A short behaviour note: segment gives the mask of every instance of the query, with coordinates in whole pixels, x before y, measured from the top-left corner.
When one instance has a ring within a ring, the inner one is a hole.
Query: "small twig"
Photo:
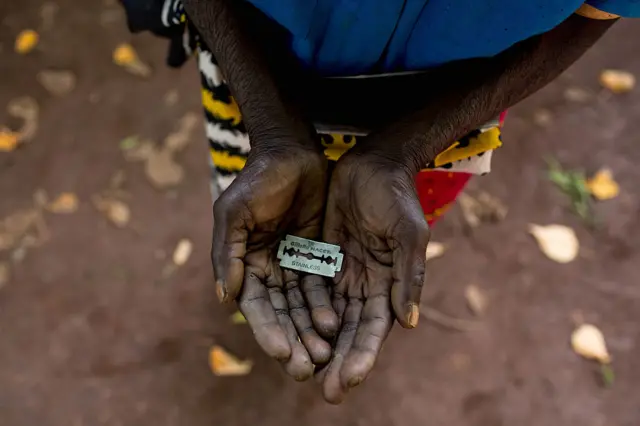
[[[474,321],[457,318],[447,315],[435,309],[422,304],[420,305],[420,314],[428,320],[433,322],[445,328],[464,332],[471,331],[478,327],[478,322]]]

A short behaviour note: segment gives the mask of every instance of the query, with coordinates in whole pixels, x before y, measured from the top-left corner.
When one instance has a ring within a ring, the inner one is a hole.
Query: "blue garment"
[[[585,0],[282,0],[248,0],[289,31],[292,36],[291,47],[305,65],[325,75],[351,75],[377,71],[396,71],[425,69],[454,60],[493,56],[520,41],[554,28],[581,6]],[[603,11],[629,17],[640,17],[640,0],[589,0],[588,3]]]

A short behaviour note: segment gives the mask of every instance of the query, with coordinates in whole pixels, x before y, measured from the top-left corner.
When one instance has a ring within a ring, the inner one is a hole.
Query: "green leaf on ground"
[[[615,379],[615,374],[613,369],[611,365],[609,364],[601,364],[601,373],[602,377],[605,387],[609,388],[613,386]]]
[[[591,203],[591,195],[586,182],[587,182],[585,173],[577,170],[566,170],[562,168],[558,161],[554,159],[547,160],[548,168],[548,178],[564,193],[569,197],[573,211],[584,220],[590,223],[594,223],[594,218]]]
[[[124,151],[132,150],[133,149],[137,147],[140,143],[138,136],[134,135],[127,137],[120,141],[120,149]]]

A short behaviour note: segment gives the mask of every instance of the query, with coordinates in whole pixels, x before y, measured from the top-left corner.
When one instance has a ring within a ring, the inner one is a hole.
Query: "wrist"
[[[425,167],[426,163],[421,159],[425,156],[420,152],[418,144],[408,139],[403,139],[400,137],[389,137],[381,133],[379,133],[366,138],[358,143],[349,153],[360,158],[364,161],[374,162],[387,168],[402,169],[412,176],[416,174]]]
[[[361,146],[359,142],[355,147],[341,157],[338,161],[337,166],[343,168],[352,170],[365,169],[372,169],[382,173],[387,173],[412,180],[416,172],[411,162],[392,154],[389,149],[380,149],[374,145]]]
[[[447,103],[442,102],[440,108],[430,105],[371,134],[354,148],[364,152],[381,156],[405,166],[414,174],[416,174],[434,160],[436,156],[448,148],[453,141],[467,132],[466,128],[469,124],[466,120],[460,119],[460,111],[455,104],[446,108]]]

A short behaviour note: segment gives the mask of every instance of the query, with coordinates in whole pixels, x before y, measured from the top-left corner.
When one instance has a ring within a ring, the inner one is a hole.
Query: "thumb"
[[[237,298],[241,290],[244,277],[244,259],[246,252],[246,246],[248,234],[244,218],[246,216],[241,209],[243,205],[229,188],[214,204],[213,208],[214,224],[211,257],[216,283],[216,293],[221,302],[228,302]]]
[[[421,209],[418,211],[404,216],[400,225],[396,227],[396,235],[392,235],[393,243],[393,282],[391,290],[391,301],[393,310],[401,326],[405,328],[416,328],[419,318],[419,309],[422,289],[426,278],[426,248],[431,234]]]

